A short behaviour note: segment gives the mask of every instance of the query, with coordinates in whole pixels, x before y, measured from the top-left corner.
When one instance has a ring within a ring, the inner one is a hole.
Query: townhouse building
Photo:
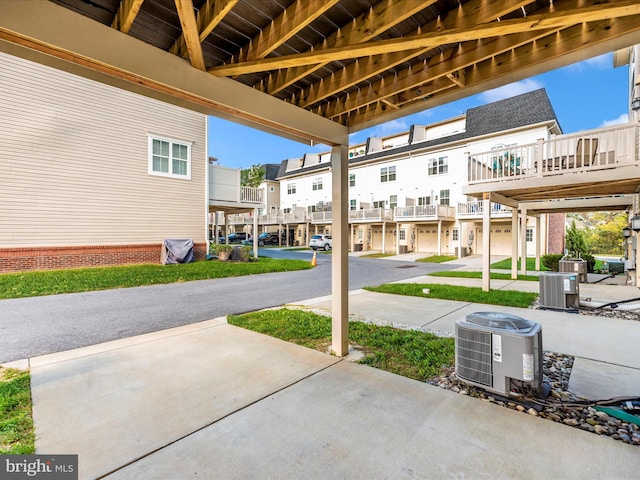
[[[349,146],[349,215],[351,250],[373,250],[391,253],[419,252],[462,256],[483,251],[482,219],[483,203],[463,194],[462,189],[469,179],[470,152],[491,150],[494,156],[494,168],[505,176],[518,174],[521,160],[514,152],[517,146],[548,139],[563,132],[545,90],[541,89],[493,103],[469,109],[466,113],[457,117],[427,125],[412,125],[410,130],[385,137],[369,137],[365,143]],[[293,244],[306,245],[310,236],[316,233],[331,233],[331,173],[330,152],[308,153],[302,158],[283,160],[277,178],[280,183],[280,205],[269,207],[278,228],[284,228],[293,235]],[[535,254],[534,239],[543,238],[542,250],[559,253],[563,250],[563,213],[543,216],[539,223],[530,218],[526,232],[528,254]],[[492,253],[508,255],[512,252],[511,208],[494,203],[492,215]]]

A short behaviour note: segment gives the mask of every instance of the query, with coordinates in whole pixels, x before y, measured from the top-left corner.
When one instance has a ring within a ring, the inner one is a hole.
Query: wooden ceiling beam
[[[390,0],[376,4],[371,10],[356,19],[351,23],[343,26],[340,31],[333,34],[323,44],[315,45],[313,49],[336,48],[366,42],[372,39],[418,12],[434,4],[436,0]],[[329,63],[325,62],[312,66],[307,65],[278,72],[270,76],[267,88],[267,93],[274,95]]]
[[[175,0],[175,4],[182,28],[182,37],[184,38],[191,65],[200,70],[205,71],[205,65],[202,47],[200,41],[195,12],[192,0]]]
[[[587,38],[592,47],[637,31],[637,26],[640,21],[640,15],[583,25],[577,25],[568,29],[558,31],[511,49],[469,65],[466,69],[466,89],[474,88],[474,92],[481,91],[481,86],[502,77],[509,77],[512,82],[530,76],[529,68],[533,65],[540,64],[542,60],[549,63],[582,49]],[[337,122],[354,127],[368,122],[375,116],[380,115],[384,108],[377,101],[333,117]],[[440,89],[436,92],[430,92],[428,82],[434,79],[423,72],[422,77],[424,89],[412,102],[404,102],[404,106],[419,103],[426,109],[440,104],[438,94],[444,91]],[[443,62],[437,65],[440,77],[453,68],[460,69],[465,57],[460,57],[461,61],[454,63],[457,56],[453,56],[449,63]],[[416,72],[413,87],[409,86],[411,82],[407,77],[407,88],[418,88],[418,77]],[[379,89],[377,93],[388,100],[390,91]],[[494,39],[499,43],[509,39]],[[392,99],[393,104],[399,103]]]
[[[432,32],[399,38],[395,38],[354,45],[350,45],[271,58],[267,58],[240,63],[217,66],[207,70],[215,76],[229,76],[263,72],[279,69],[337,61],[422,48],[433,48],[438,46],[517,33],[568,27],[572,25],[640,14],[640,3],[635,0],[627,0],[614,4],[601,4],[580,8],[570,11],[555,11],[540,15],[533,15],[522,18],[481,24],[467,27],[450,29],[439,32]]]
[[[199,40],[201,44],[210,34],[213,30],[233,8],[239,0],[207,0],[197,13],[196,20]],[[188,55],[187,47],[184,35],[182,33],[173,45],[169,50],[170,53],[186,58]]]
[[[239,56],[240,61],[247,61],[265,58],[268,55],[339,2],[341,0],[297,0],[284,11],[279,17],[275,19],[265,28],[261,31],[256,40],[243,49]]]
[[[382,74],[386,71],[425,53],[429,52],[430,48],[425,48],[412,51],[406,51],[359,59],[342,70],[306,88],[302,93],[300,106],[305,108],[331,96],[336,95],[348,88],[366,79]],[[442,21],[437,20],[422,26],[423,30],[432,31],[440,31],[446,28],[454,28],[488,22],[507,14],[514,9],[519,9],[528,3],[526,0],[513,4],[509,7],[505,7],[503,2],[490,2],[489,5],[481,0],[476,0],[464,4],[464,9],[460,9],[454,14],[450,14]]]
[[[430,96],[440,91],[447,90],[452,86],[450,80],[442,82],[441,78],[471,66],[477,63],[549,35],[549,31],[511,36],[494,37],[488,40],[469,42],[458,45],[458,48],[448,50],[431,59],[421,69],[415,66],[410,69],[406,69],[394,77],[393,81],[379,81],[371,83],[367,89],[374,93],[370,97],[370,104],[381,98],[390,98],[412,89],[420,90],[409,96],[411,100],[415,100]],[[338,101],[331,102],[328,108],[331,112],[329,118],[334,118],[349,111],[365,107],[366,103],[357,103],[353,100],[346,102]],[[405,100],[398,103],[407,103],[405,94]],[[392,102],[398,104],[397,99]]]
[[[138,13],[143,2],[143,0],[122,0],[111,25],[114,28],[124,33],[128,33]]]

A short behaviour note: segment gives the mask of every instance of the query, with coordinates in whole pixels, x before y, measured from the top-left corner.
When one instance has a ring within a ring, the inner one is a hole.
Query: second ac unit
[[[579,280],[577,274],[554,272],[542,272],[539,276],[540,302],[540,307],[545,308],[565,310],[576,310],[579,306]]]
[[[475,312],[456,322],[455,345],[455,369],[457,377],[464,382],[503,395],[522,393],[526,390],[539,394],[542,390],[543,372],[542,328],[540,324],[517,316],[496,312]]]

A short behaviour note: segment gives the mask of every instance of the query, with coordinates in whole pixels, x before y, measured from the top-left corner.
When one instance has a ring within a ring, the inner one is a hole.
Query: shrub
[[[559,262],[564,256],[560,254],[549,254],[541,257],[541,261],[543,265],[551,271],[558,272],[559,270]]]
[[[587,269],[588,273],[593,273],[596,261],[596,260],[593,255],[584,253],[586,254],[582,254],[582,259],[586,261],[587,263]]]

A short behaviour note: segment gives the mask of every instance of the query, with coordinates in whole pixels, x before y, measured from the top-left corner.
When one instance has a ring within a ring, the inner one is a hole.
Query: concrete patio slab
[[[211,425],[108,476],[108,480],[177,478],[358,479],[467,478],[479,479],[604,478],[628,479],[636,478],[640,460],[636,447],[447,391],[419,382],[350,362],[341,362]]]
[[[232,326],[220,320],[196,324],[72,351],[35,358],[31,362],[33,414],[36,430],[36,453],[63,453],[79,455],[79,478],[94,478],[102,476],[199,430],[340,360],[335,357]]]
[[[590,400],[605,400],[613,398],[631,396],[640,397],[640,369],[605,363],[576,357],[573,365],[568,388],[572,393]]]

